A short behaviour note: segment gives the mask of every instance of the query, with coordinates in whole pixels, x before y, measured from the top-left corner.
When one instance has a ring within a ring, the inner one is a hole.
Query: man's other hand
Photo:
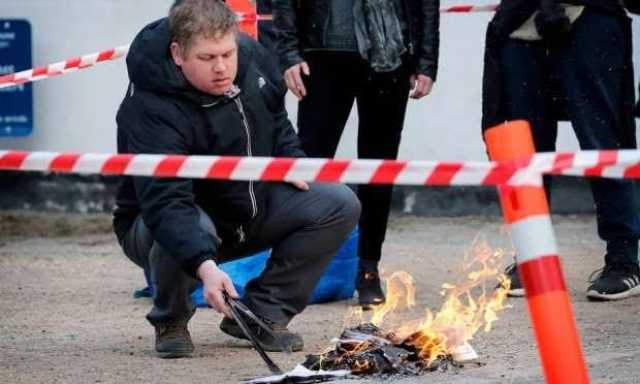
[[[306,89],[302,78],[302,74],[309,76],[310,74],[310,70],[308,65],[305,61],[300,63],[292,66],[285,71],[284,76],[285,81],[290,91],[300,100],[306,96]]]
[[[225,301],[223,293],[225,292],[233,298],[240,298],[229,276],[223,271],[218,268],[214,261],[210,260],[207,260],[198,267],[197,274],[203,283],[203,294],[205,299],[209,305],[219,312],[230,318],[233,318],[231,312]]]
[[[304,181],[289,181],[291,182],[287,182],[292,185],[298,189],[302,191],[309,191],[310,188],[308,184]]]
[[[425,75],[421,74],[412,75],[410,79],[410,84],[412,92],[410,97],[414,99],[419,99],[430,94],[433,86],[433,80],[429,77]]]

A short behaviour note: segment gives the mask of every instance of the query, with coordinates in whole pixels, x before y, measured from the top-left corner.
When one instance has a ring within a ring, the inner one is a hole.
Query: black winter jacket
[[[277,29],[278,37],[277,47],[281,62],[285,69],[304,61],[302,53],[309,49],[326,49],[326,31],[329,19],[329,12],[330,0],[273,0],[274,23]],[[409,34],[408,39],[411,43],[410,50],[411,64],[416,73],[424,74],[436,81],[438,66],[439,44],[439,0],[393,0],[400,2],[405,14],[410,15],[407,21],[409,28]]]
[[[118,134],[118,149],[119,153],[150,154],[303,157],[297,137],[288,118],[284,103],[286,88],[274,59],[267,50],[245,35],[239,35],[238,72],[235,83],[242,91],[234,98],[207,95],[197,90],[189,84],[171,58],[169,53],[170,37],[167,19],[162,19],[145,27],[134,40],[127,58],[130,86],[117,114]],[[217,246],[199,224],[199,215],[196,205],[202,207],[216,223],[227,223],[229,234],[254,217],[261,206],[263,191],[261,183],[138,177],[126,177],[121,184],[117,197],[117,207],[114,213],[114,230],[121,241],[139,214],[155,239],[179,262],[185,271],[193,275],[202,262],[215,256]]]

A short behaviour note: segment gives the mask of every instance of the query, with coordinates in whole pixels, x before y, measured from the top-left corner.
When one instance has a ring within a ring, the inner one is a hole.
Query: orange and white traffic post
[[[256,6],[256,2],[251,0],[226,0],[229,7],[239,15],[238,21],[239,29],[248,34],[256,40],[258,36],[258,19]]]
[[[547,384],[575,384],[590,383],[582,351],[571,304],[564,280],[549,211],[549,207],[542,181],[542,175],[530,174],[520,176],[533,177],[536,181],[534,186],[514,186],[502,185],[498,187],[505,222],[510,228],[510,233],[516,252],[517,269],[523,284]],[[527,158],[534,154],[535,150],[529,123],[525,121],[513,121],[488,129],[484,135],[491,159],[495,161],[514,161]]]

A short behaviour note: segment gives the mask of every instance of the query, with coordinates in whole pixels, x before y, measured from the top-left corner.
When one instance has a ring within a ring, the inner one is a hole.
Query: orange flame
[[[370,322],[379,327],[384,321],[386,315],[392,312],[412,308],[415,304],[415,285],[411,275],[403,271],[398,271],[393,273],[390,277],[386,279],[387,295],[385,303],[375,307]]]
[[[505,303],[510,284],[508,277],[501,273],[500,265],[505,252],[501,250],[492,250],[484,239],[478,236],[465,256],[462,266],[462,275],[464,279],[454,284],[443,283],[441,295],[445,297],[444,303],[435,314],[427,308],[425,317],[416,321],[407,322],[393,331],[398,341],[405,341],[420,350],[420,357],[431,363],[438,358],[448,355],[471,339],[481,328],[487,333],[498,318],[497,313],[506,308]],[[412,277],[407,272],[395,272],[387,280],[387,303],[375,307],[370,322],[380,327],[391,312],[412,307],[415,303],[415,290]],[[493,289],[497,281],[499,288]],[[492,285],[487,289],[487,282]]]

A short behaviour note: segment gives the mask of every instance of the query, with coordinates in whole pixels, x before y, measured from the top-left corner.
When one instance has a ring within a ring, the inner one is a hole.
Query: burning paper
[[[386,319],[399,308],[409,308],[415,304],[415,290],[412,278],[405,272],[394,273],[387,280],[387,302],[374,310],[371,321],[374,325],[390,329],[396,343],[401,342],[413,346],[419,350],[420,357],[429,363],[447,356],[455,356],[467,361],[470,356],[477,356],[468,343],[479,330],[490,331],[492,325],[497,319],[497,313],[504,309],[510,282],[502,272],[501,263],[504,252],[500,250],[492,250],[485,241],[477,238],[465,256],[460,273],[461,281],[443,284],[441,293],[445,300],[438,311],[426,309],[424,317],[410,321]]]
[[[391,333],[387,333],[372,324],[365,324],[345,330],[339,339],[335,340],[335,347],[325,353],[317,355],[309,355],[303,365],[312,370],[331,370],[336,369],[347,370],[356,375],[369,375],[373,374],[384,375],[396,374],[415,375],[427,371],[439,370],[444,371],[459,365],[449,356],[438,357],[437,361],[428,362],[420,356],[420,349],[404,341],[396,342],[392,340],[397,336]]]
[[[285,377],[269,383],[294,383],[327,381],[335,377],[324,376],[329,372],[345,372],[355,375],[390,375],[394,374],[415,375],[432,371],[443,371],[462,368],[463,363],[475,360],[479,357],[469,342],[479,330],[489,331],[497,318],[497,313],[506,308],[505,302],[511,281],[501,272],[501,259],[505,252],[492,250],[483,240],[476,239],[465,256],[459,282],[442,284],[443,303],[437,311],[427,309],[423,317],[408,321],[402,312],[415,306],[415,289],[412,277],[407,272],[395,272],[386,279],[387,299],[385,303],[374,308],[369,321],[365,321],[361,309],[356,312],[359,325],[346,329],[338,339],[333,340],[335,345],[324,352],[316,355],[309,355],[303,364],[308,380],[315,376],[316,381],[290,381]]]

